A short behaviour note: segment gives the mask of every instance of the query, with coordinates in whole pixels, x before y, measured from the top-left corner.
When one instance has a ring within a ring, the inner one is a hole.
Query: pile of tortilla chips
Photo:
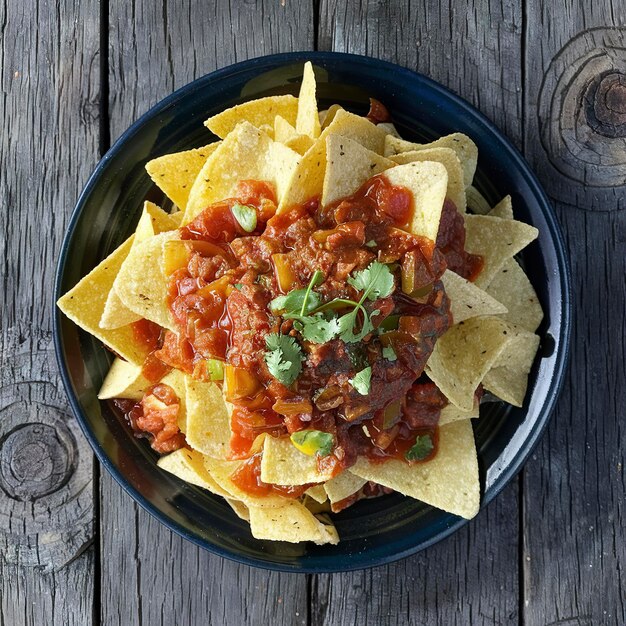
[[[324,510],[358,492],[369,480],[467,519],[479,511],[478,467],[471,420],[480,417],[475,392],[479,385],[508,403],[521,407],[526,393],[527,379],[540,341],[535,332],[543,317],[536,293],[514,256],[538,236],[537,229],[514,219],[509,195],[491,209],[471,185],[477,162],[477,148],[469,137],[456,133],[424,145],[401,140],[392,124],[375,124],[336,105],[318,112],[315,79],[311,63],[306,63],[299,98],[288,95],[263,98],[235,106],[204,122],[220,140],[200,148],[166,155],[147,163],[147,173],[178,209],[170,215],[147,201],[135,233],[57,303],[67,316],[118,354],[98,397],[140,399],[150,384],[140,373],[147,349],[135,340],[131,323],[144,318],[176,332],[166,300],[168,278],[163,253],[178,240],[177,228],[191,221],[209,204],[232,196],[239,180],[268,180],[276,188],[279,212],[317,196],[323,206],[355,192],[371,176],[382,173],[392,184],[405,186],[413,193],[414,211],[410,231],[436,240],[444,198],[450,198],[464,216],[467,235],[466,250],[484,256],[484,268],[473,283],[448,270],[443,277],[455,323],[438,342],[425,370],[450,402],[441,413],[438,453],[432,460],[411,465],[396,459],[379,465],[364,458],[335,478],[319,472],[316,458],[299,452],[289,440],[260,435],[252,449],[262,451],[261,480],[280,485],[316,484],[301,499],[286,499],[281,496],[257,497],[239,489],[229,478],[242,461],[229,459],[230,415],[220,384],[197,381],[175,369],[162,380],[174,389],[181,400],[180,427],[191,449],[181,449],[158,460],[161,468],[226,499],[237,515],[249,521],[256,538],[294,542],[337,543],[338,534]],[[467,199],[472,198],[473,213],[467,213]]]

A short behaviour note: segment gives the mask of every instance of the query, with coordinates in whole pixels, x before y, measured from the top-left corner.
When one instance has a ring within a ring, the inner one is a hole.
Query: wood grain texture
[[[303,576],[261,572],[220,559],[177,537],[138,507],[106,474],[101,476],[101,615],[103,624],[139,625],[144,624],[266,624],[271,620],[281,624],[305,624],[307,615],[307,579]],[[142,113],[173,90],[210,71],[247,58],[284,51],[313,48],[313,3],[271,0],[204,3],[192,1],[154,3],[150,0],[138,0],[128,3],[112,3],[110,9],[110,135],[115,138]]]
[[[93,538],[92,454],[69,413],[55,364],[51,330],[52,290],[57,253],[76,197],[98,159],[99,53],[98,3],[87,0],[79,5],[63,0],[56,3],[0,2],[0,117],[3,126],[0,154],[0,279],[3,297],[0,330],[0,601],[2,608],[1,624],[90,623],[93,606],[93,550],[88,547]]]
[[[611,51],[619,34],[614,27],[624,27],[626,16],[621,2],[601,1],[589,6],[565,1],[557,12],[550,11],[546,4],[534,0],[528,3],[526,61],[527,68],[525,152],[555,201],[571,258],[576,311],[570,371],[559,407],[538,450],[526,467],[523,486],[524,566],[524,620],[526,624],[626,624],[625,579],[626,548],[624,455],[625,345],[624,311],[626,306],[626,214],[622,211],[600,212],[625,206],[623,186],[587,187],[580,178],[555,174],[553,164],[563,158],[561,143],[545,144],[538,132],[543,118],[539,77],[551,77],[557,59],[578,49],[580,59],[592,42],[599,46],[595,56],[605,59],[607,51],[621,72],[619,51]],[[586,81],[553,83],[555,93],[543,95],[553,102],[582,99],[587,84],[595,80],[582,63],[577,68]],[[589,136],[598,151],[610,154],[615,137]],[[578,172],[584,173],[585,163],[580,162]]]
[[[396,624],[518,624],[518,520],[517,487],[515,483],[505,491],[465,529],[423,553],[394,565],[369,571],[321,577],[313,587],[311,601],[313,624],[367,623]],[[486,113],[519,145],[522,137],[521,93],[516,87],[522,82],[521,53],[521,13],[515,2],[472,3],[460,13],[455,2],[343,2],[325,0],[321,3],[319,44],[322,48],[364,54],[389,60],[422,72],[448,86]]]

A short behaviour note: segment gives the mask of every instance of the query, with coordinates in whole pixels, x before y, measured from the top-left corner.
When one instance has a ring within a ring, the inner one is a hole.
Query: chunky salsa
[[[451,324],[449,302],[439,277],[448,266],[471,279],[480,269],[481,258],[464,253],[464,224],[452,202],[444,205],[437,245],[404,230],[411,219],[412,195],[404,188],[391,186],[383,176],[376,176],[350,197],[322,209],[315,198],[278,216],[274,191],[268,183],[244,180],[233,198],[210,206],[180,231],[180,239],[165,261],[176,266],[169,281],[169,306],[180,332],[165,331],[161,336],[149,327],[137,329],[157,346],[146,363],[147,376],[173,366],[202,380],[212,380],[215,361],[223,364],[225,393],[232,406],[232,458],[248,459],[256,437],[263,432],[278,437],[313,430],[333,437],[330,453],[318,456],[318,465],[335,473],[351,466],[360,454],[381,462],[392,456],[410,461],[427,460],[436,453],[438,417],[447,400],[422,372],[436,341]],[[368,318],[371,328],[359,341],[343,341],[340,337],[317,343],[301,337],[297,317],[284,316],[271,307],[277,298],[306,289],[316,274],[315,299],[319,310],[331,302],[334,316],[350,311],[360,294],[348,278],[367,269],[374,260],[386,265],[394,283],[387,296],[365,301],[353,319],[355,337]],[[273,333],[295,338],[301,346],[303,363],[296,379],[288,384],[272,375],[267,363],[267,336]],[[258,454],[232,478],[244,488],[257,493],[270,488],[260,485]],[[242,224],[236,214],[241,206],[251,213],[251,224]],[[359,372],[368,371],[366,390],[353,382]],[[185,444],[181,437],[168,440],[168,446]],[[419,454],[408,454],[420,441],[424,444]]]

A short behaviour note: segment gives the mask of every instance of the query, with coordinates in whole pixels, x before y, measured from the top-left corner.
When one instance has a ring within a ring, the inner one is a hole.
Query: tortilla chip
[[[159,233],[177,229],[177,220],[153,203],[146,201],[143,208],[136,230],[131,250],[141,242]],[[127,308],[118,296],[114,285],[109,294],[100,321],[100,328],[117,328],[140,320],[141,316]]]
[[[359,491],[367,482],[367,480],[355,475],[348,470],[345,470],[324,484],[324,488],[332,505],[342,501]]]
[[[489,211],[488,215],[494,217],[498,217],[504,219],[514,219],[511,196],[507,195],[496,205]]]
[[[394,124],[390,122],[383,122],[376,125],[382,129],[388,134],[392,136],[397,138],[401,138],[401,137]]]
[[[186,432],[186,439],[190,446],[206,455],[220,459],[226,459],[230,452],[230,440],[231,436],[230,423],[230,417],[224,399],[221,388],[214,383],[198,381],[186,375],[185,380],[187,413]]]
[[[450,270],[446,270],[441,279],[443,283],[447,294],[450,299],[453,322],[455,324],[470,318],[479,316],[505,314],[507,313],[507,308],[487,293],[469,281]]]
[[[242,180],[254,180],[269,181],[275,185],[277,196],[279,200],[283,197],[293,174],[301,158],[296,152],[277,142],[273,141],[264,133],[247,122],[243,122],[222,142],[205,164],[192,187],[183,220],[184,225],[191,221],[210,204],[233,196],[238,183]]]
[[[326,153],[327,163],[324,180],[321,205],[324,207],[353,194],[368,180],[373,176],[394,166],[395,163],[365,148],[357,142],[339,135],[330,134],[326,139]]]
[[[388,157],[392,155],[415,150],[420,150],[432,148],[449,148],[455,151],[463,169],[463,176],[465,187],[469,187],[472,183],[477,165],[478,151],[476,144],[468,137],[461,133],[453,133],[426,144],[420,144],[414,143],[388,135],[386,137],[384,149],[384,155]]]
[[[108,372],[98,394],[98,398],[102,400],[106,399],[119,398],[130,399],[138,401],[142,399],[145,389],[151,384],[142,374],[142,367],[119,358],[116,358]]]
[[[337,544],[339,539],[335,527],[321,523],[301,502],[285,500],[285,504],[278,508],[250,508],[250,523],[252,534],[256,539],[283,541],[293,543],[298,543],[304,541],[311,541],[319,545],[326,544]]]
[[[145,167],[152,180],[166,195],[172,202],[182,210],[185,209],[191,188],[197,176],[208,158],[219,145],[219,141],[200,148],[164,155],[148,162]]]
[[[538,230],[534,227],[516,220],[480,215],[465,215],[466,237],[465,249],[469,252],[483,256],[484,266],[474,283],[485,290],[501,269],[506,261],[522,250],[538,236]]]
[[[325,129],[320,137],[326,137],[333,133],[353,140],[359,143],[364,147],[378,154],[383,154],[386,134],[385,131],[365,118],[346,111],[338,108],[331,122]]]
[[[127,361],[139,365],[143,364],[149,348],[136,340],[132,327],[128,325],[114,329],[102,329],[99,324],[107,298],[124,260],[130,252],[134,236],[133,235],[105,259],[77,284],[57,301],[57,305],[66,316],[84,330],[98,339],[113,351]]]
[[[370,480],[450,513],[469,519],[475,516],[479,509],[480,493],[477,458],[473,432],[470,420],[462,420],[442,426],[439,430],[439,445],[437,453],[433,459],[426,462],[409,465],[399,460],[390,460],[383,463],[373,463],[361,456],[350,471],[363,479]]]
[[[226,490],[222,489],[211,476],[204,466],[202,453],[197,452],[186,448],[182,448],[162,457],[157,461],[157,465],[161,468],[173,474],[184,481],[206,489],[217,495],[228,498],[229,494]]]
[[[225,499],[239,518],[247,522],[251,521],[250,520],[250,515],[249,510],[247,506],[241,502],[235,499],[226,497]]]
[[[463,410],[451,403],[447,405],[441,410],[438,425],[441,426],[460,420],[474,419],[479,417],[480,404],[476,397],[474,400],[474,405],[471,410]]]
[[[208,119],[204,123],[209,130],[222,139],[232,132],[238,124],[245,121],[258,128],[266,124],[273,128],[275,118],[278,114],[294,126],[298,110],[298,99],[291,95],[281,95],[262,98],[246,102],[228,109]]]
[[[429,148],[424,150],[405,152],[391,157],[391,160],[399,164],[403,164],[420,161],[433,161],[441,163],[446,169],[448,176],[448,183],[447,187],[446,198],[453,202],[459,212],[465,213],[466,209],[466,196],[463,177],[463,169],[456,153],[452,150],[448,148]]]
[[[333,104],[326,110],[319,112],[319,118],[322,130],[329,126],[338,111],[344,109],[338,104]]]
[[[471,184],[466,190],[467,208],[475,214],[480,214],[484,215],[489,213],[492,209],[491,205],[487,201],[481,193]]]
[[[305,494],[317,502],[321,504],[327,501],[328,497],[323,485],[316,485],[311,487],[305,491]]]
[[[281,485],[300,485],[324,482],[332,477],[333,469],[329,468],[325,471],[320,472],[318,468],[317,457],[304,454],[295,448],[289,438],[275,438],[269,436],[265,439],[261,464],[261,478],[263,482]]]
[[[281,116],[277,115],[274,121],[274,140],[283,143],[294,137],[299,136],[294,126],[291,124]]]
[[[508,308],[506,313],[501,315],[502,319],[532,332],[537,330],[543,318],[543,312],[537,295],[530,281],[515,259],[510,258],[506,262],[490,283],[486,291]]]
[[[159,234],[144,241],[133,247],[127,258],[127,262],[123,264],[115,280],[115,289],[124,305],[142,317],[154,322],[162,327],[176,332],[176,327],[167,303],[168,282],[163,270],[164,243],[177,237],[177,231],[172,231]]]
[[[448,399],[458,407],[469,411],[473,408],[475,391],[487,372],[492,368],[508,342],[515,334],[513,327],[496,317],[479,317],[469,319],[453,326],[438,340],[426,366],[426,373]]]
[[[408,230],[412,233],[436,241],[442,209],[445,198],[447,186],[447,173],[445,168],[441,163],[433,162],[414,162],[403,165],[399,165],[386,171],[383,176],[393,185],[403,186],[411,191],[413,198],[413,213]]]
[[[243,461],[232,461],[217,459],[203,454],[203,461],[206,469],[211,477],[221,488],[230,497],[240,501],[249,507],[274,508],[284,506],[286,499],[278,495],[256,496],[241,489],[231,481],[230,477],[238,468]]]
[[[316,82],[312,64],[307,61],[304,66],[302,82],[299,94],[297,116],[295,126],[297,133],[310,136],[314,139],[319,137],[321,130],[318,112],[316,96]]]

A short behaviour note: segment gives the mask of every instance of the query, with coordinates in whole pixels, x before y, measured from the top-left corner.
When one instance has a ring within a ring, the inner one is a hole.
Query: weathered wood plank
[[[98,159],[99,37],[98,3],[87,0],[79,5],[63,0],[57,3],[0,3],[0,65],[2,133],[0,155],[0,256],[3,260],[0,273],[3,295],[0,323],[0,596],[3,624],[44,624],[54,617],[55,623],[84,624],[90,622],[93,605],[93,549],[85,550],[93,539],[92,455],[68,409],[55,364],[51,331],[51,305],[56,259],[65,226],[80,189]]]
[[[444,84],[474,104],[503,129],[519,146],[522,138],[521,56],[522,15],[518,3],[505,1],[464,4],[460,11],[456,2],[413,2],[383,3],[375,1],[346,2],[322,0],[318,42],[321,48],[364,54],[389,60],[422,72]],[[518,622],[519,608],[517,483],[513,483],[466,528],[441,544],[398,564],[365,572],[319,577],[311,592],[313,624],[365,623],[414,624],[505,624]]]
[[[623,3],[608,0],[587,6],[572,2],[563,3],[558,12],[551,11],[547,4],[530,0],[527,11],[525,151],[556,203],[571,257],[576,310],[570,371],[561,403],[543,441],[525,470],[523,494],[524,552],[524,615],[526,624],[624,624],[626,620],[625,580],[626,549],[623,408],[626,404],[624,310],[626,306],[625,264],[626,218],[623,211],[625,194],[624,177],[614,176],[624,164],[626,93],[618,86],[626,81],[626,33]],[[576,120],[576,134],[570,131],[571,120]]]
[[[265,624],[275,619],[276,623],[305,624],[307,615],[307,579],[303,576],[258,572],[211,555],[174,535],[136,506],[106,474],[101,477],[101,557],[102,623],[107,624]],[[110,13],[110,117],[111,137],[116,138],[133,120],[174,89],[212,70],[250,57],[313,46],[313,2],[241,1],[155,3],[148,0],[137,0],[129,3],[112,3]]]

